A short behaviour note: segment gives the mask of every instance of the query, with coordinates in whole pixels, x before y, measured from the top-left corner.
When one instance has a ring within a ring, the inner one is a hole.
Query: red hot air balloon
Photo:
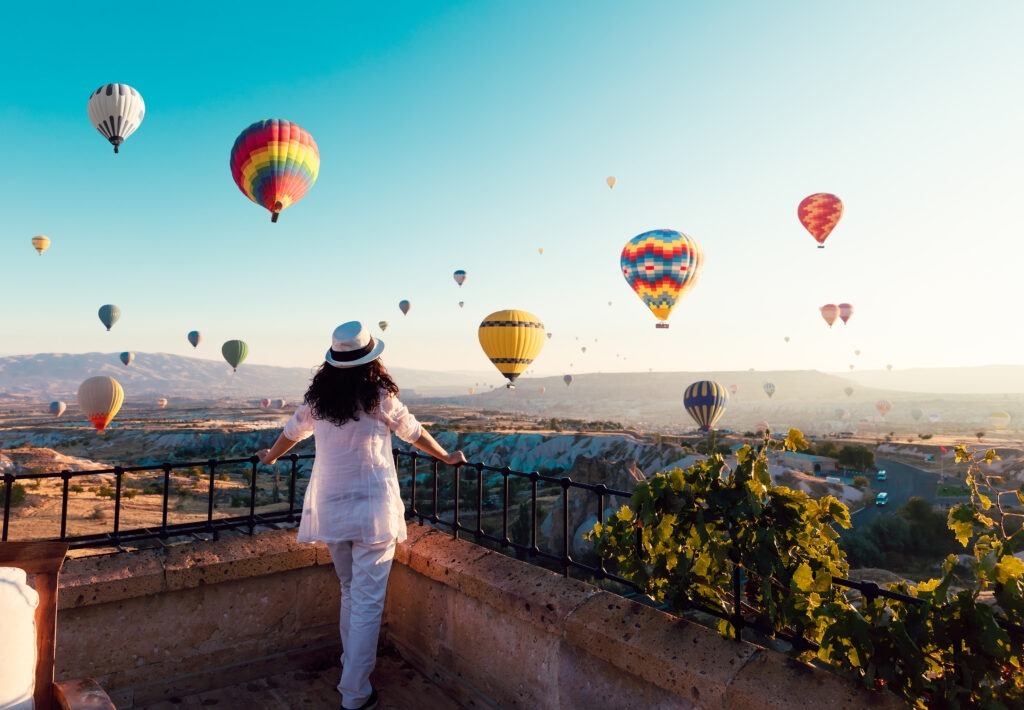
[[[888,400],[882,399],[876,402],[875,408],[882,415],[883,419],[891,409],[892,405]]]
[[[233,178],[241,191],[251,200],[269,210],[272,215],[272,222],[277,222],[280,212],[301,199],[317,179],[320,165],[318,147],[310,134],[299,126],[286,120],[269,119],[253,123],[238,136],[232,149],[229,162]]]
[[[854,312],[854,308],[851,304],[847,303],[841,303],[838,305],[839,311],[839,316],[845,325],[853,314]]]
[[[843,204],[837,196],[829,193],[815,193],[803,199],[798,206],[798,217],[801,223],[818,243],[820,248],[824,248],[824,243],[837,224],[843,213]]]
[[[839,316],[840,310],[838,306],[834,304],[826,304],[820,308],[821,315],[828,325],[831,327]]]

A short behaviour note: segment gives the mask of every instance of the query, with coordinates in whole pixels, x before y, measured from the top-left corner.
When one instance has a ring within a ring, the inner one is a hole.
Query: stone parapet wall
[[[411,523],[408,541],[398,546],[387,598],[383,636],[414,666],[469,708],[701,707],[790,708],[795,702],[827,708],[904,707],[896,698],[864,692],[832,674],[791,661],[781,654],[721,638],[716,632],[426,527]],[[339,588],[326,546],[296,543],[292,529],[149,550],[67,560],[60,580],[56,678],[94,677],[122,710],[297,668],[313,659],[337,662]]]

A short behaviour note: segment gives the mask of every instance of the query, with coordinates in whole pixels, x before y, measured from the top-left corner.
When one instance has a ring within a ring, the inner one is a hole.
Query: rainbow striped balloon
[[[698,425],[702,431],[709,431],[725,411],[728,400],[728,390],[716,381],[705,380],[692,383],[684,392],[684,407]]]
[[[281,211],[301,199],[318,178],[320,162],[318,148],[311,135],[296,124],[284,120],[269,119],[253,123],[238,136],[231,151],[230,164],[233,178],[241,191],[254,202],[272,212],[272,222],[276,222]]]
[[[659,328],[668,328],[667,320],[678,300],[698,282],[703,265],[703,255],[700,246],[686,234],[672,230],[664,229],[645,232],[631,239],[622,250],[620,262],[624,278],[633,290],[661,322],[655,325]]]

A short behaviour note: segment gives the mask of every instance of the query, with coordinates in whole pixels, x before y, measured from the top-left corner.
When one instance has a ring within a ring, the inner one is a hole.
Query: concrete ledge
[[[725,639],[715,631],[618,596],[425,527],[410,525],[409,541],[399,546],[385,609],[385,636],[410,662],[469,707],[515,708],[606,707],[685,708],[789,708],[798,700],[816,707],[859,708],[904,708],[895,696],[865,690],[830,672],[791,660],[787,656],[752,644]]]

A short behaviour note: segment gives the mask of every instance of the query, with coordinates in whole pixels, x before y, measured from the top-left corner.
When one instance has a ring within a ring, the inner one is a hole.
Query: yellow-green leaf
[[[811,590],[814,580],[812,571],[807,563],[803,562],[798,567],[793,575],[792,580],[796,587],[800,591],[807,592]]]
[[[621,521],[626,522],[632,520],[634,516],[632,511],[628,505],[624,505],[619,510],[616,517]]]
[[[1006,584],[1016,579],[1020,579],[1024,574],[1024,561],[1011,555],[1004,555],[996,566],[996,578],[999,583]]]

